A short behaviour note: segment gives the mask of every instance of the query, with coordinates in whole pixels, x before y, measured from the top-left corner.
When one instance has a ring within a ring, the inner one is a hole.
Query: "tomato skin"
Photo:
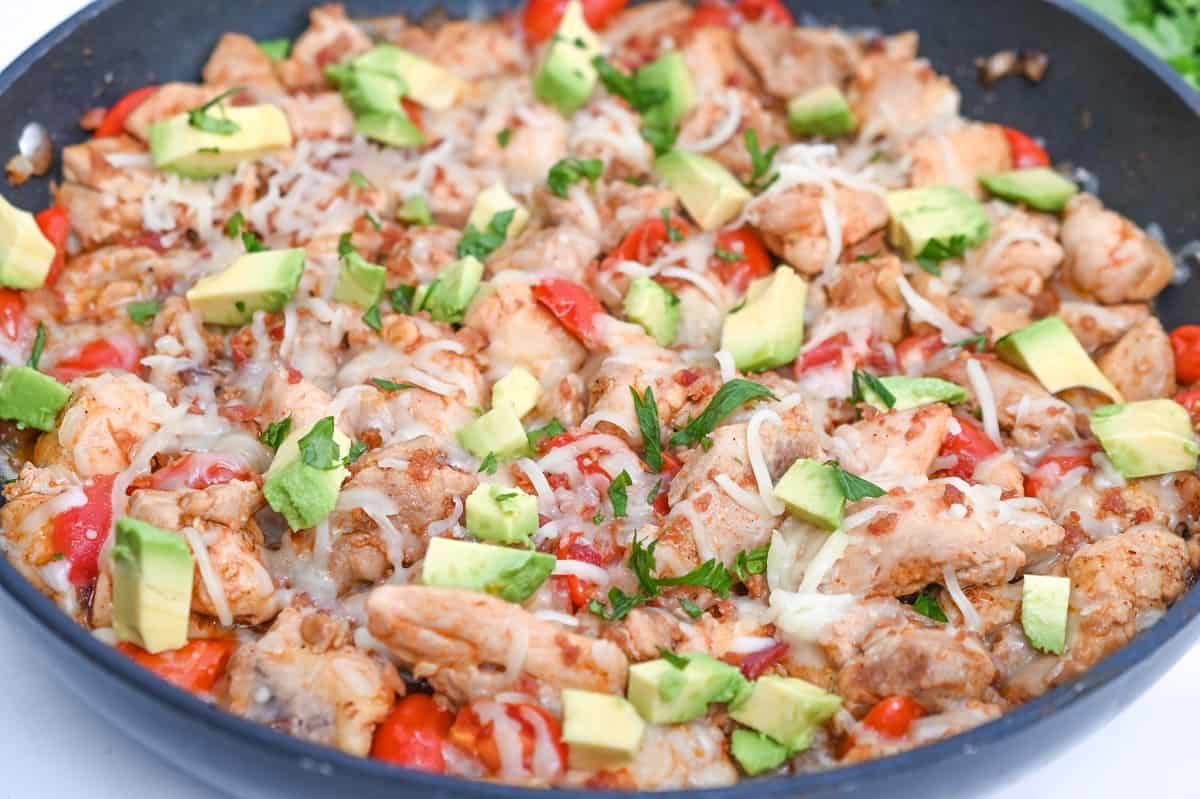
[[[895,348],[896,360],[901,371],[907,373],[943,349],[945,345],[940,334],[933,334],[925,336],[910,336],[900,341]]]
[[[797,376],[811,370],[831,365],[841,361],[844,351],[851,346],[848,334],[843,331],[833,336],[820,342],[802,353],[796,367]]]
[[[70,235],[70,220],[68,211],[64,207],[56,205],[42,211],[35,215],[35,220],[46,239],[54,246],[56,253],[46,277],[45,285],[53,285],[65,265],[68,243]]]
[[[1174,400],[1184,407],[1192,417],[1194,425],[1200,415],[1200,387],[1181,390],[1175,394]]]
[[[578,540],[582,535],[576,532],[560,539],[557,555],[559,559],[575,560],[603,567],[604,559],[600,552],[586,542]],[[577,611],[588,604],[595,594],[596,585],[575,575],[561,575],[556,578],[562,580],[567,587],[573,610]]]
[[[546,776],[559,776],[564,772],[568,756],[567,745],[562,742],[561,727],[557,719],[542,707],[528,703],[505,703],[505,714],[519,724],[522,747],[522,760],[526,770],[531,767],[537,736],[531,716],[536,715],[547,728],[558,757],[556,774]],[[460,710],[449,732],[449,739],[461,748],[473,752],[492,773],[499,771],[501,764],[500,755],[493,734],[492,722],[483,723],[473,704]]]
[[[614,268],[619,261],[631,261],[647,265],[654,261],[671,240],[666,223],[661,217],[653,217],[645,220],[627,233],[618,246],[611,251],[601,263],[600,270],[605,271]],[[693,228],[687,221],[673,214],[670,219],[671,226],[679,237],[686,238],[692,234]]]
[[[253,478],[253,473],[238,461],[218,453],[206,452],[190,452],[166,466],[142,478],[135,480],[132,487],[165,490],[176,490],[187,488],[200,490],[215,485],[225,484],[235,480],[249,480]]]
[[[1173,330],[1170,335],[1170,341],[1174,354],[1176,378],[1180,383],[1189,384],[1200,381],[1200,325],[1184,325]]]
[[[120,99],[109,109],[104,118],[93,134],[95,138],[113,137],[121,135],[124,131],[125,122],[130,113],[147,100],[160,88],[155,85],[149,85],[132,91]]]
[[[763,21],[792,26],[796,25],[793,16],[781,0],[737,0],[735,4],[724,0],[702,0],[695,10],[689,24],[690,28],[708,26],[734,28],[747,21]]]
[[[747,655],[743,658],[740,664],[740,669],[745,677],[750,680],[754,680],[761,676],[772,666],[781,661],[788,653],[790,648],[787,643],[781,641]]]
[[[876,704],[863,719],[863,724],[871,728],[882,735],[894,738],[900,738],[907,734],[913,722],[924,715],[924,710],[918,702],[910,696],[899,695],[885,698]]]
[[[114,336],[91,341],[86,344],[74,355],[61,360],[47,371],[61,382],[68,382],[78,377],[109,370],[123,370],[129,372],[138,372],[142,355],[141,349],[132,337],[120,336]]]
[[[1090,444],[1070,444],[1056,448],[1044,455],[1033,472],[1024,478],[1024,494],[1029,497],[1037,497],[1042,490],[1056,484],[1063,475],[1072,470],[1081,466],[1090,468],[1092,464],[1092,456],[1097,450],[1097,446]]]
[[[25,314],[25,307],[22,295],[19,291],[8,288],[0,288],[0,332],[11,341],[16,342],[23,337],[28,320]]]
[[[230,638],[196,639],[188,642],[184,647],[153,654],[127,642],[117,644],[118,649],[144,667],[163,679],[187,691],[201,695],[209,693],[223,672],[228,661],[237,645],[237,640]]]
[[[101,475],[94,478],[82,488],[87,499],[86,504],[69,509],[54,517],[52,538],[56,552],[66,557],[69,563],[68,578],[74,586],[86,586],[92,584],[98,575],[98,558],[111,526],[113,513],[111,495],[116,475]]]
[[[1014,128],[1004,127],[1004,133],[1009,145],[1014,168],[1019,169],[1048,166],[1052,163],[1049,154],[1036,140],[1024,133]]]
[[[953,455],[957,457],[956,465],[939,473],[944,476],[953,476],[969,481],[973,478],[974,472],[978,463],[999,452],[1000,448],[984,431],[982,427],[974,420],[957,414],[955,418],[960,428],[960,432],[948,434],[943,441],[940,455]]]
[[[725,251],[741,253],[744,257],[736,261],[727,261],[714,255],[710,262],[710,269],[716,272],[722,282],[734,288],[739,292],[744,292],[751,280],[771,274],[773,267],[771,256],[758,233],[749,224],[732,231],[723,231],[717,235],[716,246]]]
[[[372,758],[401,766],[440,774],[446,772],[443,749],[454,721],[454,714],[440,707],[432,697],[426,694],[411,694],[401,699],[376,730],[370,752]]]
[[[550,38],[558,26],[567,5],[567,0],[528,0],[521,16],[522,26],[529,44],[536,45]],[[584,16],[589,26],[594,30],[603,29],[613,17],[626,7],[628,0],[583,0]]]
[[[607,313],[602,304],[584,287],[573,281],[561,278],[548,278],[535,285],[532,290],[534,298],[551,312],[565,329],[587,346],[595,346],[598,338],[597,319]]]

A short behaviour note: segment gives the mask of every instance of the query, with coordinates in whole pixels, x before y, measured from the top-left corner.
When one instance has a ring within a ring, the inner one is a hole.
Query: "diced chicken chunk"
[[[753,65],[768,92],[784,101],[812,90],[831,85],[840,88],[853,73],[859,58],[858,48],[845,32],[830,28],[796,28],[767,21],[739,25],[737,32],[737,42],[743,57]]]
[[[887,225],[888,214],[883,199],[877,194],[836,184],[831,199],[821,186],[801,185],[760,196],[751,207],[747,218],[759,228],[768,247],[804,275],[817,275],[827,268],[834,254],[831,247],[840,253]],[[825,219],[828,210],[840,219],[840,239],[831,243]],[[824,204],[832,200],[833,208],[826,209]]]
[[[914,187],[953,185],[972,196],[982,198],[985,193],[979,183],[979,177],[1009,170],[1012,165],[1009,145],[1001,125],[981,123],[966,125],[952,132],[933,133],[916,140],[911,146],[909,153],[913,160],[911,182]]]
[[[1114,344],[1098,357],[1096,363],[1121,393],[1126,401],[1135,401],[1167,397],[1173,394],[1176,387],[1175,378],[1174,355],[1170,341],[1159,320],[1151,316],[1134,325]]]
[[[315,7],[310,13],[310,26],[294,43],[289,58],[277,65],[279,78],[289,91],[318,91],[326,86],[324,71],[326,67],[368,50],[372,44],[371,39],[347,17],[344,8],[339,3]]]
[[[39,462],[45,465],[56,463],[66,465],[82,478],[117,473],[129,466],[131,457],[140,444],[159,428],[159,415],[166,404],[165,397],[156,389],[132,374],[105,374],[97,377],[79,379],[74,384],[74,394],[62,414],[58,430],[43,435],[38,444],[37,453]]]
[[[939,403],[908,410],[877,413],[862,421],[839,427],[834,431],[831,453],[850,472],[864,477],[886,489],[905,484],[927,474],[939,452],[950,425],[952,414],[946,405]]]
[[[279,87],[272,60],[252,38],[243,34],[230,32],[223,35],[214,49],[204,67],[202,75],[204,83],[214,85],[249,87],[271,90]]]
[[[1080,194],[1070,201],[1066,209],[1061,236],[1066,255],[1065,274],[1078,288],[1106,304],[1150,300],[1167,285],[1174,271],[1174,266],[1171,256],[1162,245],[1126,218],[1104,207],[1098,199],[1090,195]]]

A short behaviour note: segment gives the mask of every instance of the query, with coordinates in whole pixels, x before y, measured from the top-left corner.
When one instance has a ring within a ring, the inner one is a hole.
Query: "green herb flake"
[[[412,305],[416,292],[417,287],[414,285],[401,285],[392,290],[390,297],[390,303],[394,311],[399,313],[406,314],[412,313]]]
[[[585,179],[592,183],[603,174],[604,164],[601,159],[583,159],[568,157],[558,161],[550,168],[547,178],[547,183],[552,193],[559,197],[564,198],[568,197],[568,190],[571,185]]]
[[[357,169],[353,169],[348,178],[348,183],[357,188],[362,189],[369,189],[373,185],[363,172]]]
[[[703,612],[701,608],[689,599],[683,596],[680,600],[680,605],[684,612],[692,619],[699,619]]]
[[[661,658],[666,661],[675,668],[681,670],[686,669],[690,662],[685,658],[678,655],[663,647],[658,647],[658,651]]]
[[[717,246],[714,252],[715,256],[719,259],[726,262],[737,262],[745,260],[745,255],[742,253],[725,249]]]
[[[625,100],[639,113],[643,113],[667,101],[668,93],[663,89],[641,85],[634,76],[625,73],[601,56],[595,56],[592,60],[592,64],[606,90],[610,93]]]
[[[866,391],[870,392],[889,409],[895,406],[896,398],[876,376],[863,370],[854,370],[852,377],[852,388],[851,401],[856,402],[866,402]]]
[[[479,231],[472,225],[468,225],[464,231],[457,249],[457,254],[459,258],[472,256],[483,262],[493,252],[505,243],[508,229],[511,224],[516,212],[516,208],[511,208],[498,212],[492,217],[484,231]]]
[[[289,39],[285,38],[266,39],[257,42],[258,46],[275,64],[286,60],[289,56],[291,48],[291,43]]]
[[[662,472],[663,460],[661,445],[661,429],[657,406],[652,388],[648,386],[643,397],[638,395],[636,388],[630,386],[636,416],[643,439],[643,452],[646,462],[654,472]]]
[[[239,237],[245,225],[245,219],[241,210],[237,211],[228,219],[224,228],[224,232],[227,237],[234,238]]]
[[[941,276],[941,263],[948,259],[962,256],[967,248],[967,237],[960,234],[951,237],[946,241],[935,239],[929,240],[921,251],[916,257],[917,264],[925,271],[936,276]]]
[[[139,326],[143,326],[153,319],[159,311],[161,306],[160,302],[156,298],[151,300],[137,301],[129,303],[126,307],[127,312],[131,320]]]
[[[253,253],[265,251],[268,249],[259,237],[249,230],[243,230],[241,234],[241,238],[244,248],[247,253]]]
[[[292,426],[292,418],[289,416],[283,419],[270,423],[260,436],[259,439],[263,444],[269,447],[273,450],[277,450],[281,443],[287,438]]]
[[[683,233],[673,224],[672,215],[672,209],[664,207],[660,209],[660,215],[663,221],[668,238],[672,242],[678,242],[684,239]]]
[[[988,342],[987,335],[983,333],[968,337],[950,344],[949,347],[957,347],[965,349],[973,349],[976,353],[980,353],[986,350]]]
[[[498,461],[494,452],[489,452],[484,459],[483,459],[477,472],[480,473],[495,474],[498,468]]]
[[[359,459],[368,449],[367,445],[361,441],[353,441],[350,447],[348,453],[343,462],[347,466],[351,465]]]
[[[510,142],[512,135],[512,129],[506,128],[497,133],[496,139],[501,149],[506,149]]]
[[[672,436],[669,443],[674,447],[688,447],[700,442],[709,435],[719,422],[735,410],[750,401],[767,398],[775,400],[774,394],[766,386],[747,380],[738,378],[726,382],[713,397],[703,412]]]
[[[745,147],[751,159],[752,173],[750,179],[743,184],[746,188],[755,193],[760,193],[770,187],[778,178],[780,174],[771,172],[772,164],[779,148],[777,144],[762,152],[757,132],[752,128],[745,130],[744,137]]]
[[[648,546],[643,546],[636,537],[632,540],[628,565],[639,581],[644,593],[652,597],[658,596],[663,587],[678,586],[690,586],[707,588],[723,598],[728,597],[732,586],[732,576],[720,561],[713,559],[706,561],[695,569],[681,576],[672,578],[659,578],[655,576],[656,562],[654,552],[658,541],[654,541]]]
[[[614,518],[624,518],[627,514],[627,489],[632,483],[632,479],[626,470],[622,470],[612,481],[608,489],[608,493],[613,509]]]
[[[769,546],[740,551],[735,560],[733,571],[739,580],[744,583],[752,576],[762,574],[766,572],[769,550]]]
[[[44,323],[39,321],[34,340],[30,357],[27,364],[31,369],[38,370],[45,344],[46,336],[46,331]]]
[[[318,421],[306,435],[299,439],[298,444],[303,463],[314,468],[322,470],[331,470],[341,465],[341,458],[338,445],[334,439],[334,417],[328,416]]]
[[[240,130],[240,126],[232,120],[227,118],[225,108],[222,104],[225,100],[243,91],[242,87],[234,87],[218,95],[206,103],[187,112],[188,124],[192,127],[207,133],[227,136],[235,134]],[[215,108],[223,115],[219,117],[209,112]]]
[[[925,616],[937,622],[948,623],[948,618],[935,597],[929,592],[924,591],[917,595],[912,605],[913,609]]]
[[[552,419],[551,421],[542,427],[528,431],[527,437],[531,451],[536,451],[540,443],[543,439],[555,437],[565,432],[564,426],[556,419]]]
[[[380,307],[377,302],[369,308],[361,317],[363,322],[372,329],[377,332],[382,332],[382,326]]]
[[[833,468],[834,476],[844,496],[848,502],[856,502],[865,498],[874,498],[883,496],[886,492],[879,486],[869,481],[845,471],[836,460],[829,460],[825,465]]]
[[[408,383],[402,383],[380,378],[371,378],[370,382],[379,389],[388,392],[393,392],[417,388],[416,384]]]

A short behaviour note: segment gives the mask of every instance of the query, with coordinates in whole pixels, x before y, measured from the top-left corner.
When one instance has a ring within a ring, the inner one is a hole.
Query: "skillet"
[[[1193,189],[1200,177],[1200,99],[1174,73],[1097,15],[1065,0],[1010,0],[1004,3],[964,3],[952,0],[791,0],[792,10],[826,24],[921,32],[923,54],[960,86],[964,116],[1007,124],[1043,136],[1057,157],[1084,166],[1098,177],[1104,202],[1143,225],[1157,221],[1173,246],[1200,237],[1200,208]],[[156,678],[77,626],[0,557],[0,605],[65,685],[110,722],[177,766],[237,797],[306,799],[310,797],[529,799],[531,791],[404,770],[323,748],[229,715]],[[1192,589],[1154,626],[1079,678],[962,735],[895,756],[823,773],[747,782],[726,789],[659,794],[720,799],[822,799],[847,795],[932,798],[969,796],[1036,766],[1074,738],[1107,721],[1165,672],[1200,634],[1200,589]],[[194,80],[220,33],[233,29],[260,38],[298,35],[315,0],[196,0],[171,4],[155,0],[98,0],[53,30],[0,74],[0,146],[13,151],[22,125],[34,119],[48,126],[58,149],[84,137],[76,122],[85,108],[110,104],[131,88],[167,80]],[[974,58],[1004,49],[1029,47],[1050,53],[1051,71],[1037,88],[1012,79],[986,90],[975,81]],[[510,9],[514,0],[347,0],[350,15],[425,14],[437,6],[456,16]],[[1157,310],[1168,328],[1196,320],[1200,282],[1189,281],[1164,291]],[[36,179],[19,188],[0,186],[5,197],[28,209],[49,204],[49,180]],[[562,790],[569,799],[630,795]]]

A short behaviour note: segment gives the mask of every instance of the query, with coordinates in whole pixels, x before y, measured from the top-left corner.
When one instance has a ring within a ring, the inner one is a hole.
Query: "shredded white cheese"
[[[977,359],[972,358],[967,361],[966,368],[968,378],[980,407],[984,429],[988,436],[998,445],[1003,447],[1000,435],[996,402],[992,388],[984,370]]]

